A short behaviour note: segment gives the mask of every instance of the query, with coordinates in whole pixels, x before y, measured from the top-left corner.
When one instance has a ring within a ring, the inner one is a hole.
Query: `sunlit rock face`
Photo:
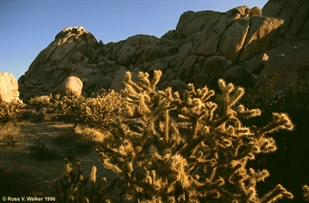
[[[37,95],[48,95],[69,76],[74,76],[80,79],[83,84],[82,89],[82,95],[87,96],[103,88],[120,90],[124,88],[123,82],[126,70],[132,72],[136,79],[139,71],[149,72],[150,77],[155,69],[164,72],[158,85],[161,90],[170,86],[175,90],[185,90],[188,83],[194,83],[196,87],[200,87],[216,83],[218,78],[223,78],[238,83],[244,77],[250,77],[252,86],[261,84],[265,75],[276,72],[281,78],[281,87],[285,88],[290,86],[294,77],[298,76],[300,80],[307,80],[308,76],[309,57],[304,56],[308,53],[309,37],[309,18],[306,12],[309,8],[309,1],[305,0],[297,1],[282,0],[284,1],[269,1],[263,8],[243,6],[231,9],[226,12],[204,11],[195,12],[187,11],[181,15],[175,30],[170,30],[160,38],[149,35],[136,35],[115,43],[103,44],[102,40],[98,42],[93,35],[82,27],[69,27],[57,34],[54,41],[43,50],[39,54],[30,66],[28,71],[19,80],[19,90],[24,100]]]
[[[0,72],[0,101],[1,101],[9,102],[19,100],[18,84],[15,78],[11,73],[7,72]]]
[[[65,77],[64,81],[63,81],[53,90],[53,94],[58,94],[62,96],[66,96],[71,95],[80,96],[82,92],[83,84],[81,80],[77,77],[73,76],[70,76],[66,78]]]
[[[19,80],[19,86],[22,97],[27,99],[34,96],[41,95],[48,95],[68,77],[73,76],[77,77],[84,82],[93,77],[93,70],[97,66],[91,62],[97,57],[97,52],[94,46],[98,44],[98,43],[94,36],[82,27],[69,27],[64,29],[56,35],[55,40],[52,42],[43,50],[39,54],[32,63],[26,73]]]

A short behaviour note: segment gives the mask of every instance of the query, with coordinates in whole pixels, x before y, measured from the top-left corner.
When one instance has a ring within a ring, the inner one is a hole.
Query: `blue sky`
[[[250,7],[258,6],[261,8],[266,4],[267,0],[240,0],[236,1],[230,0],[138,0],[116,0],[112,1],[100,0],[81,1],[63,0],[0,0],[0,68],[0,72],[11,72],[17,79],[27,71],[31,63],[39,53],[51,43],[58,32],[67,27],[72,26],[82,26],[94,35],[98,41],[102,40],[105,44],[109,42],[117,42],[137,34],[148,34],[160,37],[169,30],[175,29],[180,16],[184,12],[190,10],[194,11],[209,10],[224,12],[238,6],[247,5]]]

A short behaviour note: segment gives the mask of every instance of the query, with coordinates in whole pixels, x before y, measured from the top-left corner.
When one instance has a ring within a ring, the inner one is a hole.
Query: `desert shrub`
[[[70,153],[74,155],[77,154],[81,154],[93,152],[98,141],[102,140],[103,135],[100,131],[95,129],[80,125],[78,125],[71,131],[73,132],[68,132],[64,134],[58,135],[56,138],[56,142],[65,146],[69,147]]]
[[[279,75],[275,73],[265,76],[265,77],[263,81],[258,87],[250,89],[247,90],[246,95],[246,96],[241,98],[240,101],[248,106],[248,108],[253,108],[253,107],[262,109],[263,110],[268,112],[272,112],[273,111],[268,111],[278,102],[275,98],[275,93],[276,89],[275,87],[278,83],[280,79]]]
[[[99,142],[103,140],[104,135],[103,134],[99,129],[91,128],[84,125],[79,125],[74,128],[74,130],[75,134],[80,136],[80,140],[84,141],[88,140],[95,141]]]
[[[53,103],[51,102],[52,96],[53,95],[48,95],[50,96],[36,96],[30,99],[27,103],[27,108],[34,108],[38,113],[42,108],[46,109],[44,111],[48,112],[52,112],[54,110],[53,107]]]
[[[36,118],[37,114],[37,113],[35,109],[24,109],[20,111],[20,117],[19,115],[20,120],[26,121],[30,121],[34,119],[32,118]]]
[[[4,124],[1,126],[0,127],[0,142],[4,143],[6,146],[11,147],[15,147],[15,144],[23,138],[22,134],[20,134],[20,128],[16,123],[12,123],[11,122]]]
[[[279,83],[280,79],[279,75],[275,73],[266,76],[261,85],[255,88],[247,90],[246,97],[241,98],[241,102],[246,104],[250,108],[254,106],[259,108],[265,111],[270,112],[274,110],[284,110],[287,112],[309,112],[309,82],[301,80],[296,77],[293,80],[292,84],[290,88],[284,89],[276,89],[277,84]]]
[[[121,94],[113,90],[107,91],[103,90],[103,92],[94,96],[95,97],[87,98],[81,107],[80,111],[82,112],[80,115],[80,123],[90,125],[88,126],[95,127],[103,127],[107,128],[109,125],[110,121],[114,119],[118,114],[122,113],[124,109],[123,98]]]
[[[206,87],[196,90],[192,84],[187,85],[189,89],[185,91],[183,97],[169,88],[163,91],[156,91],[156,87],[161,75],[161,71],[154,71],[154,77],[151,82],[147,73],[139,73],[139,81],[134,83],[131,79],[131,74],[127,73],[124,93],[127,101],[135,104],[127,107],[127,112],[112,122],[110,131],[104,138],[97,149],[103,166],[117,174],[116,184],[122,191],[126,200],[134,202],[261,202],[273,202],[282,197],[293,198],[292,194],[279,184],[271,191],[263,195],[258,194],[256,188],[257,183],[263,181],[270,175],[266,169],[260,171],[247,167],[247,163],[255,159],[256,154],[274,152],[277,148],[274,139],[269,134],[280,129],[293,130],[293,125],[286,113],[272,113],[272,121],[260,127],[254,125],[250,127],[243,125],[242,121],[251,118],[259,116],[262,112],[258,109],[248,109],[238,102],[244,93],[244,89],[240,87],[236,88],[231,83],[227,84],[221,78],[218,82],[222,97],[220,105],[210,100],[216,93]],[[177,114],[176,119],[170,116],[172,112]]]
[[[123,100],[122,95],[114,91],[103,91],[103,92],[92,97],[87,98],[80,96],[81,97],[73,96],[67,96],[55,98],[55,106],[64,117],[65,120],[79,124],[87,125],[91,127],[102,128],[108,128],[110,121],[123,111],[124,107],[122,100]]]
[[[54,160],[60,156],[54,151],[46,147],[46,146],[40,139],[39,137],[36,142],[35,142],[33,146],[29,147],[29,149],[31,153],[31,155],[34,159],[39,160],[45,161],[48,160]]]
[[[19,115],[19,111],[25,106],[21,101],[12,101],[10,102],[0,101],[0,123],[5,123],[11,121],[15,121],[17,120]]]
[[[78,123],[78,119],[79,115],[81,112],[79,111],[80,107],[84,101],[86,97],[73,95],[64,96],[60,96],[59,94],[52,96],[51,102],[53,106],[54,110],[54,112],[60,115],[59,118],[64,121]]]
[[[38,112],[34,109],[29,109],[31,108],[24,109],[19,112],[19,121],[24,121],[41,122],[47,122],[55,120],[55,119],[59,115],[51,113],[47,113],[47,111],[45,107],[42,107]]]
[[[81,153],[87,153],[92,152],[94,151],[97,144],[99,142],[102,140],[103,140],[103,135],[100,131],[93,128],[85,127],[87,126],[78,125],[74,130],[76,135],[80,137],[80,139],[75,144],[74,148],[76,152]]]
[[[87,202],[106,203],[110,202],[109,196],[109,191],[112,187],[107,185],[106,177],[102,179],[98,184],[96,176],[97,171],[96,167],[93,167],[89,176],[85,176],[81,167],[81,163],[77,163],[77,171],[73,170],[72,163],[65,158],[64,161],[65,170],[63,174],[54,181],[53,190],[57,200],[57,202],[69,202],[73,203],[77,202],[81,203],[82,202]],[[86,187],[89,186],[90,190]]]
[[[66,98],[66,100],[61,97],[59,96],[61,95],[54,95],[54,97],[51,93],[50,95],[40,96],[36,96],[27,101],[27,102],[24,109],[20,112],[20,120],[27,120],[35,122],[47,122],[52,121],[57,119],[59,115],[62,119],[64,114],[68,109],[70,104],[69,102],[70,100]]]
[[[78,139],[79,141],[79,137],[75,135],[74,130],[75,129],[73,129],[68,132],[62,133],[57,136],[55,140],[55,141],[57,144],[66,145],[70,145],[74,144]]]
[[[298,108],[303,109],[309,110],[309,81],[305,81],[301,80],[297,77],[296,76],[293,80],[289,93],[288,92],[287,97],[290,101],[291,100],[293,106],[293,103],[297,103],[303,105]]]

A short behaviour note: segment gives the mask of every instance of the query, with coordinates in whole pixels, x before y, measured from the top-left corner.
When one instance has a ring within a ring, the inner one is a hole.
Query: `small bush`
[[[292,84],[290,88],[284,89],[280,89],[276,88],[276,87],[280,80],[280,77],[275,73],[266,76],[263,83],[259,86],[257,88],[251,89],[246,93],[246,97],[241,98],[241,102],[246,104],[249,107],[257,107],[265,111],[270,112],[276,110],[284,110],[288,112],[300,112],[309,111],[309,82],[300,80],[296,76],[293,80]]]
[[[45,107],[41,108],[39,112],[38,113],[35,109],[27,108],[29,109],[24,109],[20,111],[19,120],[24,121],[41,122],[49,122],[55,120],[56,120],[57,114],[49,113],[46,112],[46,108]]]
[[[85,97],[81,96],[70,95],[66,96],[54,95],[52,99],[54,110],[55,113],[59,114],[59,118],[64,121],[69,122],[78,123],[79,114],[81,113],[80,110],[80,106],[81,106],[85,99]]]
[[[81,123],[86,124],[92,127],[101,128],[107,128],[112,120],[118,115],[124,112],[124,107],[123,98],[121,94],[112,90],[108,91],[104,91],[100,94],[99,94],[94,97],[86,99],[85,103],[81,106],[81,112],[83,112],[83,114],[81,114]]]
[[[97,130],[93,128],[87,127],[83,125],[79,125],[74,128],[74,133],[75,131],[76,135],[80,135],[81,139],[82,140],[87,141],[85,140],[98,141],[102,141],[104,136],[100,130]]]
[[[0,141],[6,145],[6,146],[11,147],[15,147],[15,144],[22,139],[22,135],[20,133],[20,127],[16,124],[9,122],[11,123],[7,123],[2,126],[0,126]]]
[[[27,108],[33,108],[38,112],[43,108],[45,108],[47,112],[51,112],[55,109],[52,107],[54,107],[53,103],[51,101],[52,95],[48,95],[50,96],[37,96],[30,99],[27,104]]]
[[[5,123],[10,121],[12,122],[17,120],[18,118],[19,112],[25,105],[20,101],[16,101],[8,102],[0,101],[0,123]]]
[[[27,121],[32,121],[34,117],[35,119],[37,115],[37,113],[35,109],[34,109],[24,109],[20,111],[20,120]]]
[[[34,145],[29,148],[32,156],[37,160],[53,160],[59,157],[59,155],[54,151],[52,151],[46,147],[44,143],[40,141],[40,138],[38,138]]]
[[[53,102],[54,100],[54,105],[58,112],[63,115],[64,120],[78,124],[86,125],[91,127],[100,128],[108,128],[111,120],[124,111],[124,106],[123,99],[121,94],[111,90],[112,91],[105,91],[92,97],[88,98],[81,96],[78,97],[73,95],[69,96],[59,97],[61,96],[55,96]]]
[[[72,154],[82,154],[89,153],[93,152],[98,141],[101,141],[103,136],[101,132],[92,128],[91,128],[84,126],[79,125],[74,128],[72,132],[70,132],[56,136],[56,142],[59,144],[66,145],[64,146],[69,146],[70,149]]]

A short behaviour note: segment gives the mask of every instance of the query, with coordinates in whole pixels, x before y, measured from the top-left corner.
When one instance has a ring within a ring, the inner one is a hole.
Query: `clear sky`
[[[0,13],[0,72],[10,72],[15,76],[16,80],[27,71],[31,63],[39,53],[51,43],[56,35],[63,29],[70,26],[82,26],[94,35],[98,41],[102,40],[104,44],[111,42],[117,42],[137,34],[148,34],[160,37],[168,31],[176,28],[177,23],[181,14],[189,10],[195,11],[210,10],[224,12],[238,6],[247,5],[251,8],[258,5],[261,9],[266,4],[267,0],[171,0],[91,0],[87,1],[57,0],[0,0],[1,4]]]

